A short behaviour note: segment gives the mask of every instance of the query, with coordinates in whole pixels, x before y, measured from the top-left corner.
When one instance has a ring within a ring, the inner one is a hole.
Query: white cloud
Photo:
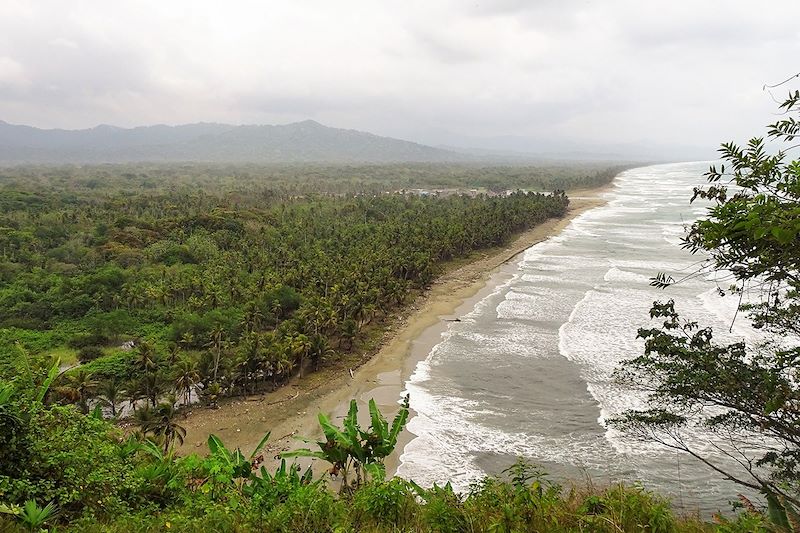
[[[203,121],[270,123],[314,118],[324,123],[433,142],[446,142],[451,138],[509,135],[598,143],[603,141],[673,143],[703,146],[758,133],[769,120],[774,105],[760,86],[800,70],[799,2],[779,0],[757,8],[745,1],[575,2],[500,0],[469,3],[454,0],[389,2],[312,0],[292,2],[234,1],[32,1],[4,0],[0,10],[0,119],[49,127],[86,127],[101,123],[125,125]]]
[[[4,57],[0,56],[0,89],[5,88],[15,91],[26,88],[30,83],[23,66],[16,61],[8,57]]]

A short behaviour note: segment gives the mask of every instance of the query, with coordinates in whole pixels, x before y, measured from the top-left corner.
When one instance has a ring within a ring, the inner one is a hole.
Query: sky
[[[731,0],[620,1],[516,0],[293,1],[1,0],[0,5],[0,120],[46,128],[84,128],[102,124],[124,126],[205,122],[276,124],[312,119],[330,126],[355,129],[437,145],[458,145],[524,151],[551,146],[605,147],[609,145],[677,146],[713,150],[722,141],[741,141],[764,132],[764,126],[774,120],[777,106],[763,85],[778,82],[800,71],[800,1],[773,0],[760,3]],[[787,86],[772,91],[776,99],[786,95]]]

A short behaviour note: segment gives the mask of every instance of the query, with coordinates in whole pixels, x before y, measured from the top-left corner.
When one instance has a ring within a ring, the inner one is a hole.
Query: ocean
[[[425,485],[450,480],[461,492],[486,475],[497,474],[521,457],[541,466],[554,481],[583,483],[587,476],[596,484],[613,481],[638,482],[671,497],[677,508],[704,513],[730,509],[729,503],[742,490],[689,456],[653,443],[643,443],[605,427],[603,420],[644,404],[641,393],[621,387],[612,376],[622,361],[642,354],[644,342],[637,338],[637,328],[655,326],[648,314],[654,301],[674,299],[681,316],[712,326],[729,340],[757,340],[758,336],[741,316],[733,321],[738,302],[733,296],[719,297],[716,287],[728,284],[705,275],[666,289],[650,287],[650,279],[661,271],[676,278],[695,271],[702,258],[691,254],[679,245],[686,226],[706,212],[707,205],[689,202],[694,187],[705,183],[702,175],[710,163],[679,163],[636,168],[620,174],[606,195],[607,204],[576,217],[562,233],[528,249],[500,273],[501,282],[457,322],[450,322],[440,341],[417,367],[405,385],[415,414],[407,426],[416,437],[403,449],[397,474]],[[692,442],[705,453],[714,455],[713,439],[699,432]]]

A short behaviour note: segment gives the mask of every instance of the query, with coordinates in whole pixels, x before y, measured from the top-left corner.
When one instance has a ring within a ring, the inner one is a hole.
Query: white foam
[[[602,425],[603,421],[624,411],[642,407],[645,398],[640,392],[622,389],[613,376],[622,361],[643,353],[643,340],[636,338],[637,327],[654,325],[648,314],[654,300],[673,298],[682,316],[724,329],[736,304],[714,295],[712,281],[694,278],[665,292],[650,286],[650,278],[663,271],[677,278],[696,270],[698,259],[677,245],[686,225],[707,210],[702,204],[686,205],[693,185],[701,182],[703,169],[697,164],[670,164],[625,171],[616,180],[607,205],[587,211],[573,220],[561,234],[527,250],[518,263],[518,274],[477,303],[460,323],[452,323],[426,360],[419,363],[407,384],[414,410],[420,413],[409,422],[409,428],[417,437],[405,447],[398,473],[423,484],[453,480],[461,490],[486,474],[477,463],[482,453],[545,458],[562,464],[601,467],[618,462],[637,477],[675,484],[674,474],[657,461],[669,461],[671,452],[657,445],[641,443]],[[473,386],[483,371],[510,376],[509,365],[524,377],[528,365],[553,365],[561,356],[578,367],[586,391],[585,410],[599,425],[566,435],[533,426],[501,425],[497,420],[515,421],[515,408],[532,414],[544,405],[520,405],[501,412],[499,399],[513,396],[520,378],[478,390]],[[677,478],[702,496],[709,475],[699,470]],[[709,446],[708,435],[698,428],[694,437],[700,447]],[[749,334],[744,323],[737,335]]]
[[[621,269],[613,266],[604,276],[604,280],[608,282],[617,282],[649,285],[652,277]]]

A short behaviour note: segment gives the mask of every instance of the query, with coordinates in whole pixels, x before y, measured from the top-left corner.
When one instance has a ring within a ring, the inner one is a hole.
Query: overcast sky
[[[43,127],[82,128],[104,123],[125,126],[203,121],[272,124],[312,118],[325,124],[431,143],[469,143],[469,139],[502,136],[573,141],[582,144],[621,143],[679,144],[714,148],[720,141],[746,139],[773,119],[774,103],[762,87],[800,71],[800,1],[585,1],[550,0],[442,1],[263,1],[1,0],[0,5],[0,120]]]

